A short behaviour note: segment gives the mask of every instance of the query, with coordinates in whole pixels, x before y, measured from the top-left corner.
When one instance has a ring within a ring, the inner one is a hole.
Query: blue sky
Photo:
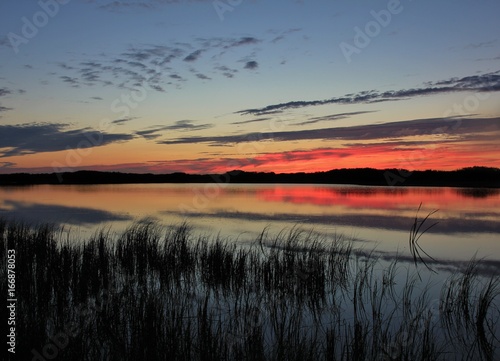
[[[256,0],[174,1],[8,0],[0,3],[0,172],[93,169],[166,172],[175,171],[197,172],[230,170],[233,165],[246,170],[324,170],[339,167],[363,166],[448,169],[460,166],[500,166],[496,142],[500,129],[500,48],[499,1],[383,1],[266,1]],[[344,132],[347,127],[355,127],[356,139]]]

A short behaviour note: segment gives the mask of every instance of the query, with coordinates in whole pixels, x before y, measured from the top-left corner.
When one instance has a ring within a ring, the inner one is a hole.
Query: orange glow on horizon
[[[196,174],[213,173],[222,173],[236,169],[245,171],[285,173],[324,171],[343,168],[374,168],[378,169],[399,168],[414,170],[452,170],[474,166],[500,167],[500,147],[490,143],[456,141],[442,144],[410,147],[389,142],[385,144],[356,144],[343,147],[297,150],[249,155],[245,157],[233,154],[227,157],[211,155],[196,158],[196,152],[191,159],[180,156],[187,154],[178,152],[165,154],[146,146],[138,149],[121,145],[116,145],[87,149],[88,155],[78,158],[73,151],[46,153],[12,157],[12,162],[19,166],[0,169],[1,173],[28,172],[48,172],[85,170],[116,171],[138,173],[167,173],[180,172]]]

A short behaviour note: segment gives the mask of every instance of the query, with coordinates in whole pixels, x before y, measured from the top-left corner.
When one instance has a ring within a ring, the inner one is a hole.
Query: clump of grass
[[[420,203],[416,213],[415,218],[410,231],[409,236],[409,246],[410,252],[413,257],[414,263],[417,267],[418,261],[422,262],[426,267],[429,270],[435,273],[435,271],[427,264],[422,256],[422,253],[432,260],[435,261],[420,245],[418,242],[423,234],[439,223],[435,222],[431,224],[424,229],[424,226],[431,216],[439,210],[432,211],[426,215],[423,219],[419,220],[418,213],[421,209],[422,203]]]
[[[430,312],[429,297],[430,285],[422,282],[420,276],[396,258],[387,265],[372,253],[367,254],[353,249],[353,243],[341,237],[327,238],[296,227],[271,236],[265,229],[252,246],[240,246],[231,240],[196,236],[186,223],[166,229],[150,219],[135,223],[119,236],[104,230],[96,233],[86,241],[72,242],[51,226],[30,227],[24,224],[0,220],[1,258],[0,276],[6,276],[6,249],[16,249],[16,289],[18,301],[18,357],[33,359],[32,349],[42,354],[48,345],[55,345],[58,360],[162,360],[167,357],[173,360],[490,360],[498,359],[499,279],[479,277],[476,270],[478,261],[472,260],[464,272],[453,275],[441,290],[438,316]],[[422,233],[422,222],[414,228],[414,244],[418,247],[418,235]],[[6,284],[2,283],[1,292],[6,295]]]
[[[480,279],[477,273],[479,260],[473,258],[462,272],[458,272],[450,277],[447,287],[442,290],[440,310],[443,315],[441,321],[446,333],[447,339],[459,340],[459,345],[463,353],[478,354],[477,358],[481,360],[495,360],[498,356],[496,350],[499,340],[496,330],[500,319],[500,311],[497,299],[500,294],[500,276],[494,276],[488,279]]]

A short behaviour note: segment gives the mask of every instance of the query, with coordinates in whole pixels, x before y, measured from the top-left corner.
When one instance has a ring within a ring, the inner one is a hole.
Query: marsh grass
[[[421,246],[418,242],[422,236],[424,234],[433,227],[439,223],[435,222],[429,225],[424,226],[433,214],[435,214],[438,210],[431,211],[422,219],[418,219],[418,214],[422,206],[422,203],[420,203],[415,216],[409,235],[409,249],[414,261],[415,266],[421,263],[429,270],[436,273],[425,261],[422,255],[423,254],[433,261],[435,261]]]
[[[85,242],[73,242],[48,224],[32,227],[25,224],[0,220],[1,258],[1,275],[6,280],[6,249],[16,249],[17,337],[17,356],[30,361],[37,353],[44,359],[71,360],[414,360],[498,360],[498,334],[500,281],[498,276],[487,278],[477,275],[477,260],[472,260],[464,271],[455,273],[442,287],[437,311],[431,307],[431,283],[422,281],[419,273],[408,264],[396,259],[387,264],[372,254],[353,249],[353,243],[341,237],[325,238],[296,227],[271,236],[265,229],[251,246],[238,245],[232,240],[195,235],[187,224],[164,228],[149,219],[135,223],[118,237],[105,230],[96,233]],[[6,283],[2,282],[2,294],[7,294]]]

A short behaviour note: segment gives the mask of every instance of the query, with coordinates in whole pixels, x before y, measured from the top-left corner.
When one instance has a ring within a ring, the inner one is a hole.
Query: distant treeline
[[[328,171],[307,173],[303,172],[296,173],[250,172],[235,170],[221,174],[188,174],[184,173],[158,174],[145,174],[91,171],[83,171],[43,174],[35,174],[21,173],[0,175],[0,186],[11,185],[60,184],[119,184],[142,183],[255,183],[308,184],[344,184],[390,186],[444,186],[467,187],[483,187],[500,188],[500,168],[470,167],[452,171],[427,170],[423,171],[410,171],[402,169],[388,169],[382,170],[370,168],[342,169],[336,169]]]

